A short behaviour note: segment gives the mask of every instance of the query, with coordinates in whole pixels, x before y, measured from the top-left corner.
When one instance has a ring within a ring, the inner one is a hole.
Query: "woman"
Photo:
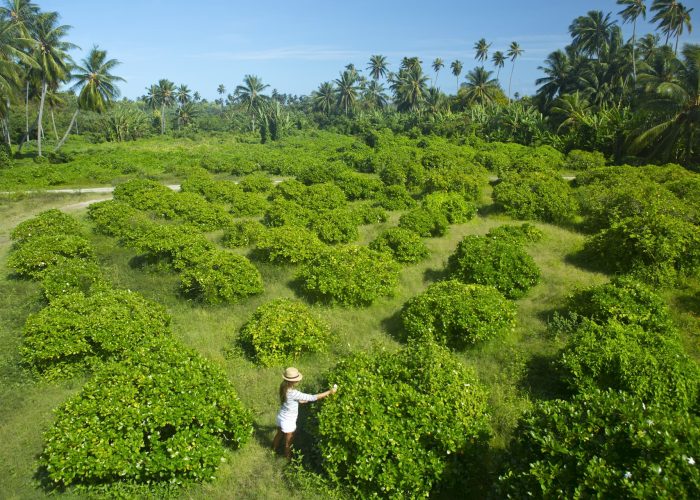
[[[296,427],[296,423],[298,415],[298,407],[299,403],[305,403],[319,400],[337,392],[337,385],[327,391],[313,395],[300,392],[295,387],[303,377],[301,373],[294,367],[288,367],[283,374],[283,381],[280,386],[279,392],[280,400],[282,405],[277,415],[276,421],[278,429],[273,441],[273,450],[277,452],[283,434],[285,441],[285,457],[291,459],[291,445]]]

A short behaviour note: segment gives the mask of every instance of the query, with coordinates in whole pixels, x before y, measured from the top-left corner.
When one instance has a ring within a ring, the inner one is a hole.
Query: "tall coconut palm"
[[[410,64],[404,69],[400,70],[391,82],[391,86],[396,104],[399,111],[419,112],[428,92],[428,87],[427,83],[429,78],[423,74],[422,67],[418,64]]]
[[[636,56],[635,52],[636,38],[636,22],[639,17],[646,19],[646,5],[645,0],[617,0],[617,4],[625,7],[618,13],[622,18],[624,23],[632,22],[633,26],[632,43],[632,51],[633,73],[634,81],[637,77],[636,66]]]
[[[333,83],[329,82],[323,82],[316,91],[313,92],[311,98],[314,109],[323,113],[329,115],[333,109],[335,103],[336,93]]]
[[[369,109],[382,109],[386,107],[389,98],[385,92],[384,86],[376,80],[371,80],[366,86],[363,92],[363,100]]]
[[[636,49],[638,54],[642,61],[647,62],[651,59],[659,45],[660,39],[659,35],[651,33],[641,36],[638,41]]]
[[[675,52],[677,52],[678,42],[680,36],[686,27],[689,33],[693,28],[690,22],[690,13],[693,9],[687,9],[682,3],[675,0],[654,0],[650,10],[656,13],[650,22],[658,24],[658,28],[666,37],[665,44],[668,45],[671,37],[676,37]]]
[[[604,14],[600,11],[589,11],[587,15],[578,17],[570,24],[569,29],[572,39],[573,45],[584,54],[600,59],[607,49],[609,39],[612,27],[616,25],[616,21],[611,19],[611,13]]]
[[[176,101],[176,93],[175,84],[171,81],[167,79],[161,79],[156,86],[155,91],[156,92],[155,96],[156,102],[161,108],[160,112],[161,116],[161,135],[165,134],[166,128],[166,110],[174,105]]]
[[[643,107],[661,117],[660,123],[640,132],[631,144],[631,152],[636,153],[647,151],[651,157],[659,157],[663,160],[678,159],[688,163],[692,160],[697,161],[699,151],[696,149],[700,132],[700,45],[687,45],[682,49],[683,59],[675,62],[675,75],[671,78],[650,78],[645,82],[640,71],[640,81],[644,81],[647,90],[646,98],[643,102]]]
[[[336,99],[338,108],[343,110],[344,114],[347,115],[354,111],[357,101],[359,88],[357,84],[357,73],[346,69],[346,70],[341,73],[339,78],[335,80],[336,90]]]
[[[487,41],[483,38],[475,43],[474,48],[476,52],[475,58],[482,63],[488,59],[488,51],[491,45],[492,44],[485,42]]]
[[[94,46],[86,58],[82,60],[81,65],[77,65],[70,78],[76,82],[71,89],[78,92],[77,108],[63,137],[54,150],[57,150],[64,144],[77,117],[79,110],[87,110],[99,113],[106,111],[119,96],[121,92],[115,83],[126,81],[122,78],[111,73],[120,63],[117,59],[107,59],[107,52]]]
[[[260,114],[262,108],[268,97],[261,93],[270,86],[262,83],[262,79],[255,75],[244,75],[243,85],[238,85],[234,92],[235,100],[243,105],[247,112],[251,117],[253,131],[256,127],[256,119]]]
[[[510,99],[511,94],[511,90],[512,80],[514,69],[516,59],[522,55],[524,51],[520,46],[518,42],[512,41],[507,52],[507,56],[509,57],[512,64],[511,67],[511,71],[509,79],[508,98]]]
[[[182,84],[176,88],[176,99],[179,105],[181,106],[191,101],[192,98],[190,94],[190,90],[187,85]]]
[[[217,86],[217,91],[220,96],[221,96],[220,99],[222,111],[223,111],[223,104],[224,102],[223,97],[226,92],[226,88],[225,88],[224,84],[219,84],[218,88]]]
[[[457,81],[457,89],[459,89],[459,78],[461,74],[463,67],[462,62],[458,60],[456,60],[451,63],[450,67],[453,75],[456,77]]]
[[[194,102],[198,102],[202,99],[199,91],[195,91],[193,94],[193,98],[192,96]]]
[[[462,87],[463,91],[463,97],[468,106],[475,104],[490,104],[494,102],[500,90],[497,80],[490,78],[493,72],[486,70],[483,66],[479,66],[468,72],[466,79],[466,84]]]
[[[436,74],[434,85],[435,86],[437,86],[437,82],[440,70],[444,67],[444,62],[441,58],[437,57],[432,63],[432,68]]]
[[[198,107],[191,101],[187,101],[179,106],[176,111],[176,115],[178,127],[185,127],[191,124],[198,115],[199,111]]]
[[[64,40],[71,26],[58,24],[59,14],[54,12],[40,13],[35,19],[31,29],[32,35],[35,41],[33,57],[37,63],[38,68],[35,70],[35,74],[41,85],[41,94],[37,125],[37,136],[38,156],[42,156],[43,114],[46,94],[50,85],[57,85],[61,82],[68,80],[72,61],[68,53],[69,49],[77,48],[77,46]]]
[[[505,54],[501,51],[495,51],[492,56],[492,61],[494,65],[497,69],[497,74],[496,79],[499,80],[500,70],[504,67],[506,59]]]
[[[576,77],[573,73],[569,57],[565,51],[559,50],[550,53],[545,61],[545,65],[537,68],[544,72],[546,76],[538,79],[535,82],[539,87],[536,94],[540,100],[544,109],[548,108],[552,101],[572,89],[572,84]]]
[[[371,55],[367,68],[370,72],[370,76],[375,80],[379,80],[387,75],[388,67],[388,63],[386,57],[382,55]]]

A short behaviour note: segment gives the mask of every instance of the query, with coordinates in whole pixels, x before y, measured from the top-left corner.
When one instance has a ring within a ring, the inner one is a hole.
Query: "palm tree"
[[[415,112],[420,111],[421,107],[425,100],[428,92],[428,87],[427,83],[429,78],[423,74],[422,67],[418,64],[413,64],[409,63],[406,68],[400,70],[391,82],[391,86],[398,111],[410,111]]]
[[[194,102],[199,102],[201,99],[201,95],[199,91],[195,91],[193,94],[193,98],[192,98]]]
[[[698,156],[695,149],[700,128],[700,45],[687,45],[682,50],[683,60],[676,60],[673,78],[654,79],[653,77],[645,81],[640,72],[640,82],[646,83],[647,93],[642,107],[663,117],[661,122],[639,133],[631,144],[631,152],[636,153],[648,150],[652,158],[658,156],[666,160],[675,157],[682,160],[687,164]]]
[[[475,58],[481,62],[483,62],[488,59],[488,51],[491,45],[492,44],[485,42],[487,41],[483,38],[474,44],[474,48],[476,52]]]
[[[639,17],[646,19],[646,7],[645,0],[617,0],[618,5],[626,6],[618,13],[622,18],[624,23],[633,22],[632,48],[633,76],[635,81],[637,77],[636,68],[636,56],[635,52],[636,38],[636,22]]]
[[[377,80],[386,76],[388,69],[388,63],[386,57],[382,55],[371,55],[367,68],[370,72],[370,76],[375,80]]]
[[[500,89],[497,80],[490,78],[493,72],[486,70],[482,65],[470,71],[466,77],[467,83],[462,87],[464,99],[469,106],[476,104],[491,104],[495,101]]]
[[[599,60],[607,48],[612,27],[616,25],[616,21],[610,19],[611,13],[604,14],[600,11],[589,11],[586,16],[580,16],[575,19],[569,27],[572,38],[573,45],[584,54],[591,56],[595,55]]]
[[[653,55],[658,47],[660,39],[660,37],[656,34],[649,33],[641,37],[638,41],[636,48],[642,61],[646,62],[650,60]]]
[[[79,110],[87,110],[99,113],[105,112],[119,96],[120,92],[116,83],[125,79],[111,73],[114,68],[121,63],[115,59],[107,59],[107,52],[94,46],[86,58],[75,69],[71,77],[76,82],[71,89],[78,92],[77,108],[63,137],[54,150],[57,150],[64,144],[77,117]]]
[[[314,109],[322,112],[327,115],[330,114],[334,106],[336,93],[334,85],[330,82],[323,82],[316,91],[313,92],[311,98]]]
[[[370,109],[381,109],[385,108],[388,102],[388,96],[386,95],[384,86],[376,80],[371,80],[364,89],[363,95],[363,99],[367,104]]]
[[[507,55],[510,59],[512,63],[511,71],[509,80],[508,97],[510,100],[512,79],[515,64],[515,60],[522,55],[524,51],[516,41],[512,41],[507,52]]]
[[[557,132],[558,133],[564,129],[574,129],[586,123],[590,112],[590,103],[577,91],[571,94],[566,94],[559,97],[554,103],[551,110],[552,116],[557,116],[561,119]]]
[[[463,69],[462,62],[458,60],[456,60],[451,63],[451,66],[452,74],[456,77],[457,81],[457,89],[459,89],[459,78]]]
[[[178,128],[182,126],[186,127],[192,123],[199,113],[198,107],[191,101],[187,101],[177,108],[176,113]]]
[[[441,58],[437,57],[434,61],[433,60],[432,67],[436,74],[435,81],[435,86],[437,86],[437,82],[439,74],[439,72],[444,66],[444,62]]]
[[[497,74],[496,79],[499,80],[500,71],[505,65],[506,58],[505,54],[501,51],[495,51],[492,56],[492,61],[494,65],[497,69]]]
[[[191,101],[190,90],[187,85],[182,84],[176,88],[176,98],[179,105],[181,106]]]
[[[166,126],[166,109],[173,106],[176,101],[176,92],[175,85],[172,81],[165,79],[160,79],[155,89],[156,93],[155,96],[157,104],[161,106],[161,135],[165,134]]]
[[[37,126],[37,136],[38,156],[42,156],[43,112],[46,94],[50,85],[57,85],[69,78],[69,69],[72,61],[67,51],[78,46],[63,40],[70,28],[66,25],[58,25],[58,14],[54,12],[38,14],[32,27],[32,35],[35,41],[34,50],[34,58],[39,66],[34,73],[41,83],[41,94]]]
[[[347,115],[355,109],[358,94],[357,77],[357,73],[346,69],[346,70],[341,73],[339,78],[335,80],[336,88],[337,105]]]
[[[220,99],[222,111],[223,111],[223,104],[224,102],[223,97],[226,92],[226,88],[225,88],[224,84],[219,84],[218,88],[217,86],[217,91],[220,96],[221,96]]]
[[[687,9],[682,3],[675,0],[654,0],[650,10],[656,13],[650,22],[654,23],[658,23],[658,29],[667,36],[665,43],[667,46],[671,37],[676,37],[675,50],[673,51],[677,53],[678,41],[686,27],[689,33],[692,29],[690,22],[690,13],[693,9]]]
[[[242,103],[252,120],[252,128],[255,129],[255,123],[256,117],[259,113],[267,98],[261,93],[270,86],[263,83],[261,79],[255,75],[244,75],[243,85],[238,85],[235,90],[234,94],[236,101]]]

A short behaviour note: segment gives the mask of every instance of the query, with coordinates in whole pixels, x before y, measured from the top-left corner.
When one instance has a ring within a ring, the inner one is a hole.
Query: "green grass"
[[[281,368],[260,368],[247,359],[237,344],[238,331],[258,306],[277,297],[296,297],[292,282],[297,269],[256,262],[265,282],[265,293],[232,306],[204,307],[184,301],[177,294],[177,274],[148,272],[130,266],[134,253],[116,245],[112,238],[91,236],[101,266],[115,286],[139,291],[146,297],[163,303],[173,318],[174,336],[224,369],[244,403],[254,413],[255,437],[241,450],[229,453],[214,481],[178,492],[182,498],[308,498],[323,495],[291,487],[283,477],[286,461],[268,450],[275,431],[274,420],[278,407],[277,392]],[[583,247],[583,235],[547,224],[535,224],[544,232],[543,240],[527,247],[543,273],[541,282],[518,301],[517,326],[506,338],[492,340],[456,355],[474,369],[490,392],[490,406],[495,433],[492,443],[495,457],[504,449],[521,413],[538,399],[555,397],[561,389],[552,375],[552,362],[562,340],[549,338],[546,329],[548,319],[573,289],[607,281],[607,276],[577,266],[571,256]],[[80,388],[82,380],[51,384],[35,381],[20,367],[19,350],[22,326],[27,316],[40,308],[37,284],[14,280],[4,271],[0,276],[0,374],[2,378],[0,393],[0,498],[32,498],[45,496],[34,480],[37,456],[42,450],[42,432],[51,425],[52,410]],[[453,226],[445,237],[426,240],[432,255],[421,263],[403,267],[396,295],[360,309],[313,305],[314,310],[330,324],[335,338],[328,352],[302,357],[296,364],[305,375],[302,390],[315,391],[323,389],[323,375],[340,357],[378,345],[393,349],[401,346],[395,337],[400,324],[398,315],[404,302],[441,277],[447,258],[466,234],[484,234],[496,226],[513,221],[492,211],[492,207],[482,207],[482,215],[467,223]],[[50,207],[74,205],[89,195],[55,197],[38,195],[2,200],[0,207],[0,268],[4,269],[10,247],[9,232],[18,222]],[[691,353],[698,358],[697,338],[698,324],[698,283],[670,293],[667,297]],[[399,214],[393,212],[386,223],[361,227],[360,243],[367,244],[383,229],[396,224]],[[308,450],[314,439],[303,431],[306,408],[302,409],[298,439],[301,450]]]

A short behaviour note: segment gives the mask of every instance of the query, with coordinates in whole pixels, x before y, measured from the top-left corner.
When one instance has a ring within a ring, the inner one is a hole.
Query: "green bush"
[[[249,321],[241,329],[240,340],[251,348],[257,362],[264,366],[271,366],[288,364],[304,352],[318,352],[324,350],[330,338],[330,327],[319,318],[315,316],[307,306],[301,302],[287,299],[278,299],[258,307]]]
[[[261,234],[257,242],[256,246],[265,259],[271,262],[282,263],[291,263],[295,264],[307,261],[319,252],[324,246],[314,232],[301,227],[287,226],[269,228],[267,231]]]
[[[347,206],[347,200],[343,191],[336,185],[332,183],[323,183],[321,184],[315,184],[307,187],[301,198],[293,200],[303,207],[313,212],[337,209]]]
[[[66,295],[77,293],[81,293],[88,295],[94,290],[103,288],[108,285],[103,276],[100,268],[95,262],[83,259],[66,259],[58,265],[49,267],[42,275],[41,286],[42,292],[45,298],[50,302]]]
[[[358,200],[375,199],[384,188],[384,184],[376,177],[355,172],[347,171],[335,178],[335,182],[345,194],[348,200]]]
[[[322,468],[331,481],[347,488],[358,498],[418,498],[442,491],[459,491],[461,495],[467,495],[471,484],[483,481],[484,461],[490,430],[486,392],[477,381],[473,371],[454,359],[447,350],[428,343],[413,345],[393,353],[383,351],[370,354],[361,353],[339,363],[327,378],[339,385],[338,393],[319,406],[317,440]]]
[[[213,179],[207,175],[195,175],[189,177],[182,182],[180,188],[182,193],[191,192],[196,193],[205,197],[208,201],[216,203],[232,203],[242,195],[242,189],[232,181],[218,181]]]
[[[416,208],[402,215],[399,220],[398,227],[412,231],[423,237],[436,237],[445,235],[448,231],[449,223],[446,216],[442,213],[429,210],[425,208]]]
[[[137,220],[143,221],[146,220],[146,216],[126,203],[114,200],[107,200],[91,204],[87,209],[88,217],[95,225],[96,232],[110,236],[119,236],[123,234],[133,226],[138,225]]]
[[[257,220],[244,219],[235,222],[225,230],[221,240],[221,244],[228,248],[244,247],[256,244],[267,228]]]
[[[34,237],[28,240],[11,254],[7,261],[7,266],[12,269],[20,277],[31,279],[40,279],[45,271],[53,266],[60,265],[67,259],[77,259],[94,260],[94,254],[90,242],[81,236],[68,234],[56,234],[52,235]]]
[[[475,216],[477,211],[475,203],[466,201],[463,196],[457,193],[451,193],[437,192],[426,195],[423,201],[423,207],[429,211],[443,214],[451,225],[466,222]]]
[[[298,274],[298,278],[304,291],[317,299],[349,306],[358,306],[369,305],[381,296],[392,295],[398,282],[399,265],[391,257],[364,247],[350,246],[330,249],[315,254],[303,265]]]
[[[563,223],[571,221],[577,213],[578,206],[570,186],[558,173],[532,172],[523,174],[508,174],[494,187],[493,194],[494,202],[500,206],[510,216],[520,219],[532,219],[555,223]]]
[[[108,364],[86,383],[80,392],[57,409],[53,426],[44,434],[45,446],[39,462],[45,469],[48,481],[58,488],[80,483],[87,486],[126,481],[151,484],[158,483],[178,484],[211,480],[225,457],[225,447],[239,448],[249,439],[253,431],[251,415],[243,406],[226,376],[221,370],[197,354],[170,340],[151,346],[131,346],[133,353],[123,361]]]
[[[369,203],[354,204],[350,209],[358,225],[375,224],[388,221],[388,215],[384,209],[378,206],[373,206]]]
[[[467,285],[455,280],[434,283],[424,292],[410,299],[403,305],[401,318],[408,340],[425,341],[433,341],[452,348],[462,349],[470,345],[499,336],[503,336],[515,327],[515,305],[509,301],[497,290],[490,286],[472,284]]]
[[[518,226],[514,225],[504,225],[493,228],[487,234],[488,237],[496,238],[504,240],[508,239],[520,244],[534,243],[540,241],[543,236],[542,231],[535,226],[529,223],[524,223]]]
[[[13,164],[11,155],[8,147],[4,143],[0,148],[0,169],[9,169]]]
[[[332,181],[337,176],[348,170],[346,166],[338,162],[324,162],[302,168],[301,171],[296,174],[297,179],[306,185],[326,183]]]
[[[540,402],[526,415],[514,433],[515,440],[506,454],[509,459],[505,473],[499,478],[498,498],[651,498],[698,498],[700,494],[700,470],[695,463],[700,445],[700,419],[694,414],[671,412],[667,407],[651,405],[624,393],[594,391],[576,396],[571,402],[559,400]]]
[[[31,367],[48,378],[56,378],[70,376],[110,359],[120,359],[130,354],[134,348],[151,342],[156,338],[170,335],[168,328],[171,321],[163,306],[146,300],[138,293],[123,290],[101,289],[88,297],[80,293],[66,294],[56,298],[45,308],[28,318],[24,327],[24,343],[21,349],[23,360]]]
[[[684,354],[682,346],[675,336],[663,336],[656,332],[649,332],[634,324],[623,325],[612,319],[602,326],[585,319],[570,338],[562,354],[561,363],[566,372],[565,380],[574,390],[583,391],[593,388],[620,390],[634,395],[647,402],[656,402],[664,407],[689,408],[699,403],[700,385],[700,368]]]
[[[403,210],[413,208],[418,204],[403,185],[390,185],[385,187],[381,193],[377,197],[377,202],[379,205],[387,210]]]
[[[42,236],[67,235],[81,235],[81,229],[76,219],[69,215],[56,209],[51,209],[41,213],[34,217],[18,224],[10,233],[10,237],[15,243],[15,245],[20,245],[34,238]]]
[[[158,216],[168,218],[175,217],[175,193],[169,188],[154,181],[142,179],[133,179],[115,187],[113,194],[115,200],[124,202],[137,209],[150,211]]]
[[[195,193],[176,193],[173,199],[173,207],[176,214],[177,218],[198,228],[204,231],[213,231],[228,226],[233,222],[233,218],[222,205],[209,203],[205,198]]]
[[[258,216],[264,214],[269,205],[265,195],[260,193],[239,191],[237,195],[230,200],[230,213],[236,217]]]
[[[587,240],[585,246],[586,252],[595,257],[602,266],[615,272],[637,274],[641,279],[661,283],[674,283],[678,277],[695,275],[700,267],[700,227],[678,218],[653,211],[647,211],[639,215],[622,219],[612,223],[611,227],[600,232]]]
[[[287,179],[276,185],[270,196],[273,200],[281,198],[292,201],[302,200],[307,190],[307,186],[295,179]]]
[[[240,180],[239,185],[244,192],[269,193],[274,187],[272,179],[267,175],[261,172],[257,172],[244,177]]]
[[[527,253],[520,244],[512,240],[468,235],[458,244],[456,251],[448,258],[447,271],[450,277],[468,284],[473,283],[493,286],[510,299],[515,299],[521,297],[533,286],[539,281],[540,273],[533,259]]]
[[[172,268],[176,270],[181,270],[190,267],[214,250],[214,245],[203,235],[193,228],[185,226],[180,226],[152,223],[148,223],[143,225],[135,227],[130,231],[122,235],[121,239],[124,245],[135,250],[141,254],[143,259],[147,262]]]
[[[592,152],[574,149],[568,152],[564,163],[564,168],[568,170],[573,170],[577,171],[582,170],[587,170],[595,168],[604,167],[606,163],[605,155],[597,150]]]
[[[296,202],[284,199],[276,199],[271,203],[264,216],[264,224],[270,227],[291,226],[306,227],[313,215],[312,211],[303,207]]]
[[[484,150],[478,152],[474,159],[491,172],[497,173],[499,175],[510,170],[513,165],[513,157],[508,153],[501,151],[492,151]]]
[[[418,262],[428,257],[429,251],[422,239],[415,232],[402,228],[396,227],[385,230],[376,237],[369,245],[370,249],[380,252],[387,252],[397,261],[403,263],[413,263]]]
[[[467,201],[478,201],[480,197],[480,188],[483,181],[480,174],[471,173],[459,168],[437,168],[429,171],[426,179],[424,188],[426,193],[441,192],[452,192],[461,194]]]
[[[262,277],[256,267],[245,257],[225,251],[213,250],[203,255],[196,261],[194,265],[185,267],[180,274],[180,287],[184,295],[198,301],[209,304],[234,303],[251,295],[262,293],[263,289]]]
[[[638,325],[647,331],[654,332],[667,336],[674,336],[676,332],[667,306],[663,299],[655,293],[648,286],[629,278],[619,277],[614,279],[609,283],[578,291],[570,296],[567,303],[569,311],[580,316],[588,318],[597,323],[604,324],[610,320],[614,320],[624,325]]]
[[[328,244],[347,243],[354,241],[359,237],[357,217],[348,209],[336,209],[320,213],[313,217],[310,223],[310,229],[314,231],[318,236],[320,240]]]

